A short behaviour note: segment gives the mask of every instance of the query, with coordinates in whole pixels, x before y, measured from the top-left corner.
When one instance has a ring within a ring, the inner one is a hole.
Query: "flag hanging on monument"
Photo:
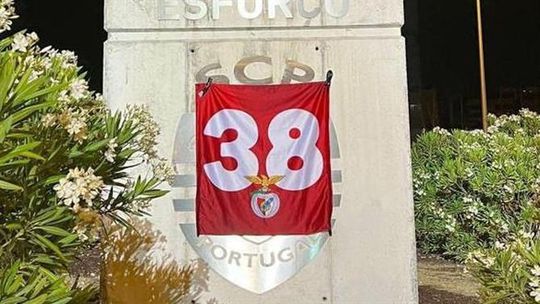
[[[329,133],[329,85],[324,82],[276,85],[256,85],[196,84],[196,134],[197,176],[196,217],[198,233],[204,235],[304,235],[331,230],[332,194]]]

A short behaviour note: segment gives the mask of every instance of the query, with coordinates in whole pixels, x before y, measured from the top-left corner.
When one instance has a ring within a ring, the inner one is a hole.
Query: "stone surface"
[[[106,4],[106,22],[109,38],[105,47],[104,96],[113,107],[122,107],[128,103],[147,103],[161,126],[160,151],[164,157],[173,157],[175,139],[181,115],[193,111],[193,85],[211,75],[215,79],[237,83],[270,79],[272,83],[323,80],[327,69],[335,72],[331,93],[332,115],[341,152],[340,159],[333,162],[333,169],[341,170],[342,182],[334,185],[335,192],[342,195],[340,207],[334,210],[335,225],[333,235],[315,259],[290,280],[261,295],[237,287],[211,271],[207,298],[216,298],[220,303],[261,304],[285,303],[293,300],[297,303],[367,303],[417,303],[416,268],[409,145],[409,133],[404,40],[401,36],[402,2],[395,0],[372,0],[352,1],[348,15],[339,19],[321,15],[307,24],[305,18],[296,13],[294,18],[245,20],[237,16],[234,9],[223,9],[220,20],[202,19],[196,22],[181,20],[160,20],[157,0],[108,0]],[[183,264],[198,258],[179,228],[179,223],[193,223],[193,211],[176,212],[171,201],[176,198],[193,198],[194,187],[173,188],[170,195],[157,201],[153,206],[151,222],[167,237],[167,251]],[[294,73],[295,77],[287,77],[287,68]],[[305,1],[311,5],[323,1]],[[293,8],[299,1],[290,1]]]
[[[298,27],[351,26],[400,26],[403,22],[403,2],[395,0],[305,0],[280,0],[284,2],[289,2],[288,10],[284,10],[279,7],[275,7],[275,16],[271,19],[269,9],[269,3],[281,2],[278,0],[263,0],[262,13],[255,18],[251,19],[241,18],[237,5],[238,1],[231,1],[232,6],[220,5],[219,14],[219,19],[214,19],[213,2],[227,2],[227,0],[195,0],[205,3],[208,11],[202,19],[192,20],[184,18],[186,11],[197,13],[200,10],[186,6],[184,0],[109,0],[105,8],[106,18],[105,22],[107,30],[112,31],[150,29],[155,30],[159,29],[220,28],[240,28],[250,27],[259,28],[282,27]],[[337,18],[328,13],[326,1],[334,16],[339,16],[344,4],[348,3],[350,8],[347,15]],[[255,0],[246,0],[249,12],[253,10]],[[301,4],[304,9],[305,13],[301,13]],[[292,18],[286,18],[289,11]]]

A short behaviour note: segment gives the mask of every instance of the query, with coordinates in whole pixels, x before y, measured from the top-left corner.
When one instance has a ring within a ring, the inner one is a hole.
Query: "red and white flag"
[[[329,134],[329,86],[324,81],[314,83],[275,85],[238,85],[212,84],[203,95],[205,84],[197,84],[196,89],[196,125],[197,181],[196,212],[198,233],[204,235],[304,235],[331,230],[332,193]]]

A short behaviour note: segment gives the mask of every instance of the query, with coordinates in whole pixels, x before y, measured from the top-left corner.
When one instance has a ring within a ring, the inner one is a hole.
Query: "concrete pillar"
[[[403,0],[230,0],[107,0],[105,6],[106,28],[110,36],[105,46],[104,95],[111,106],[117,108],[129,103],[146,103],[162,127],[159,150],[163,156],[172,158],[178,175],[169,195],[153,203],[151,221],[167,238],[165,254],[171,254],[179,264],[201,257],[210,267],[209,287],[202,299],[216,298],[219,303],[249,304],[314,303],[356,304],[397,303],[417,303],[416,268],[410,158],[405,44],[400,31],[403,21]],[[288,83],[323,80],[328,69],[335,73],[331,91],[333,134],[334,224],[332,237],[324,234],[301,237],[227,237],[197,238],[194,234],[194,176],[193,121],[194,83],[205,81],[210,75],[216,81],[234,83]]]

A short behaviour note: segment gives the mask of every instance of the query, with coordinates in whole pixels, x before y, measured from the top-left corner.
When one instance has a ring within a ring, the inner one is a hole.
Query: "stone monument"
[[[316,303],[348,304],[353,303],[417,303],[416,268],[410,158],[405,45],[400,29],[403,23],[403,0],[106,0],[105,23],[109,36],[105,46],[104,96],[113,108],[122,107],[129,103],[146,103],[161,126],[160,154],[172,159],[177,175],[169,195],[154,202],[150,222],[167,237],[166,250],[179,263],[187,263],[200,257],[211,267],[209,289],[202,298],[215,298],[221,303],[247,304]],[[306,236],[243,236],[197,237],[195,232],[194,85],[211,77],[215,82],[238,84],[266,84],[323,81],[328,69],[335,73],[331,88],[332,172],[334,195],[333,235],[321,234]]]

